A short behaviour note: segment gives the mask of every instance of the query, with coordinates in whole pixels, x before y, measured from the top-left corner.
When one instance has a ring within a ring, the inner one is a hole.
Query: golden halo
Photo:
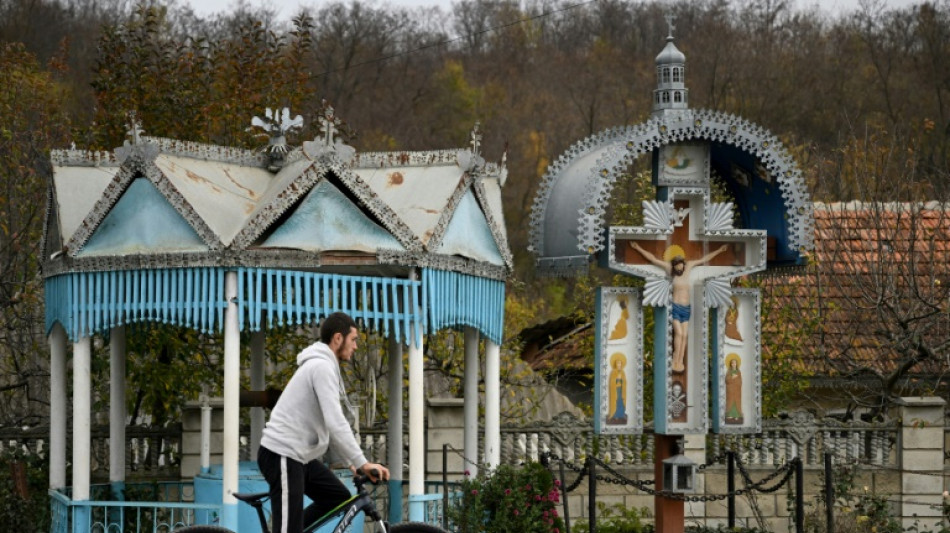
[[[620,352],[616,352],[611,355],[609,363],[610,363],[610,368],[614,368],[618,359],[622,363],[621,366],[625,368],[627,361],[625,355]]]
[[[731,362],[736,359],[737,362],[737,366],[741,366],[741,357],[736,353],[729,353],[725,359],[725,364],[726,368],[731,367]]]
[[[685,252],[679,245],[675,245],[675,244],[668,247],[664,253],[663,256],[664,261],[669,262],[675,257],[679,256],[685,258]]]

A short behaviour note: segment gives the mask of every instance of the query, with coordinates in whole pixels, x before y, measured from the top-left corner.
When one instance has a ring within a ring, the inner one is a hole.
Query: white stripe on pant
[[[288,533],[290,512],[289,505],[289,488],[287,478],[287,458],[282,455],[280,459],[281,469],[281,520],[281,533]]]

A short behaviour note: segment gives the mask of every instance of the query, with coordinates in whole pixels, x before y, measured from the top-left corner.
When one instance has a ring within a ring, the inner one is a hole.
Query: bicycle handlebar
[[[353,482],[359,492],[367,481],[375,485],[381,481],[381,472],[377,469],[374,468],[370,470],[370,475],[368,475],[360,469],[356,469],[356,474],[353,478]],[[377,481],[372,481],[374,477]]]

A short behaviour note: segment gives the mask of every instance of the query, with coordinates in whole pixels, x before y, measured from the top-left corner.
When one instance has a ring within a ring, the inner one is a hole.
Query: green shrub
[[[474,478],[464,480],[461,484],[462,495],[459,502],[448,510],[448,515],[458,533],[559,533],[565,530],[563,521],[559,516],[556,507],[560,500],[559,484],[545,467],[538,463],[530,463],[518,468],[507,465],[499,466],[496,470]]]
[[[44,458],[34,456],[22,456],[20,454],[0,456],[0,523],[5,531],[44,532],[50,530],[50,502],[47,490],[49,482],[48,467]],[[18,482],[26,484],[18,486]],[[22,492],[26,493],[25,500]]]
[[[648,508],[628,508],[618,503],[608,506],[602,502],[597,502],[597,533],[651,533],[655,530],[653,524],[643,524],[642,519],[650,515]],[[581,522],[571,530],[580,533],[589,533],[589,522]]]

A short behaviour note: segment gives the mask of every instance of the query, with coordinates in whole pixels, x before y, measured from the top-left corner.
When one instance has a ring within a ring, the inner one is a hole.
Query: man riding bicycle
[[[320,329],[320,340],[299,353],[297,359],[298,367],[271,412],[270,418],[263,431],[258,457],[259,467],[270,487],[273,533],[300,533],[305,525],[312,522],[349,498],[350,492],[331,470],[321,461],[328,449],[352,470],[360,469],[375,482],[389,478],[389,471],[383,466],[366,460],[344,412],[344,405],[353,414],[343,386],[340,364],[351,359],[357,347],[358,334],[356,322],[345,313],[337,312],[325,317]],[[302,510],[304,494],[314,501],[306,510]]]

